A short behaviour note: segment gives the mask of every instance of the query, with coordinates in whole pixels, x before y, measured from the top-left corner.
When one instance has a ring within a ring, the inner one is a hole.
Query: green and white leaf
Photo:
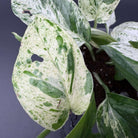
[[[120,26],[115,27],[111,33],[111,36],[118,41],[129,44],[129,41],[138,41],[138,22],[126,22],[119,25]]]
[[[109,35],[110,27],[110,26],[114,24],[116,21],[116,19],[115,12],[113,12],[109,19],[106,23],[107,34],[108,33]]]
[[[107,54],[111,57],[114,62],[116,67],[120,70],[121,74],[127,79],[134,88],[138,91],[138,49],[133,47],[131,44],[115,42],[114,43],[110,43],[109,45],[102,46],[101,48],[105,50]]]
[[[79,115],[85,112],[89,106],[91,95],[93,91],[93,82],[92,77],[90,73],[86,67],[84,61],[82,54],[80,50],[71,36],[57,25],[40,15],[38,15],[34,20],[34,22],[29,25],[23,37],[19,53],[14,67],[12,79],[14,89],[21,104],[30,117],[46,129],[54,131],[62,127],[68,118],[70,110],[75,114]],[[36,54],[38,57],[43,59],[43,61],[33,61],[32,58]]]
[[[67,136],[66,138],[91,138],[92,134],[92,132],[91,131],[95,123],[96,119],[96,106],[94,96],[94,92],[92,95],[91,101],[87,110],[80,120],[74,128]]]
[[[59,25],[67,31],[74,39],[77,43],[79,47],[80,46],[86,42],[89,42],[91,38],[91,33],[90,26],[87,20],[83,15],[81,11],[77,5],[73,0],[12,0],[12,9],[15,15],[19,17],[24,23],[28,25],[29,24],[34,20],[35,15],[40,14],[45,16],[46,18]]]
[[[102,23],[106,23],[109,19],[111,15],[114,11],[118,4],[119,4],[120,0],[79,0],[79,5],[87,19],[90,21],[94,21],[92,20],[98,21],[96,22],[100,24]]]
[[[18,33],[12,32],[13,36],[14,34],[15,39],[17,39],[20,43],[22,39],[22,37],[17,34]]]
[[[110,36],[110,35],[103,31],[98,29],[92,28],[91,29],[92,37],[91,35],[92,39],[92,43],[93,42],[97,45],[92,44],[96,47],[99,47],[100,45],[104,45],[108,44],[112,42],[116,42],[116,40]]]
[[[98,108],[97,115],[97,122],[98,128],[103,137],[110,138],[137,138],[138,136],[138,131],[137,133],[138,125],[138,101],[136,101],[132,99],[112,93],[107,93],[107,97],[106,98],[103,102]]]

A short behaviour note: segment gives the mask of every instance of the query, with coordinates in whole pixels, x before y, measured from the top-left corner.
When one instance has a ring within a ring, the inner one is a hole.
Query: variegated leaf
[[[114,62],[116,66],[120,71],[123,76],[124,77],[128,80],[135,89],[138,90],[138,49],[131,45],[131,44],[115,42],[116,43],[112,43],[108,45],[102,46],[101,48],[105,50],[107,54],[111,57]]]
[[[68,118],[70,110],[78,115],[82,114],[88,107],[93,89],[93,83],[92,78],[90,73],[86,67],[80,50],[72,38],[62,29],[57,25],[40,15],[38,15],[34,20],[34,22],[29,25],[22,40],[20,50],[14,68],[12,79],[13,85],[18,98],[21,104],[30,117],[42,126],[49,130],[56,130],[62,127]]]
[[[106,23],[109,19],[111,15],[117,6],[119,4],[120,0],[79,0],[79,5],[87,19],[90,21],[96,20],[97,22],[97,23],[101,24],[102,23]]]
[[[93,92],[91,99],[91,101],[87,110],[80,120],[74,128],[67,136],[66,138],[91,138],[93,135],[91,131],[95,123],[96,119],[96,107],[94,94]]]
[[[12,0],[12,9],[15,15],[19,17],[24,23],[29,24],[32,22],[36,14],[40,14],[45,16],[46,18],[59,25],[63,28],[74,38],[78,45],[79,46],[80,46],[86,42],[89,42],[91,38],[91,33],[90,26],[86,18],[84,17],[79,8],[73,0]]]
[[[115,12],[113,12],[109,19],[106,23],[107,32],[109,35],[110,27],[110,26],[114,24],[116,21],[116,19]]]
[[[122,96],[112,93],[108,93],[106,98],[102,104],[98,107],[97,114],[97,120],[98,128],[103,137],[110,138],[137,138],[138,136],[138,131],[137,133],[138,125],[138,101]]]
[[[123,23],[120,25],[114,28],[112,32],[111,31],[111,36],[118,41],[129,44],[129,41],[138,41],[138,22],[127,22]]]
[[[92,35],[92,41],[95,42],[95,45],[96,43],[98,48],[100,45],[104,45],[108,44],[112,42],[116,42],[117,41],[110,36],[110,35],[105,32],[104,31],[93,28],[91,29]]]

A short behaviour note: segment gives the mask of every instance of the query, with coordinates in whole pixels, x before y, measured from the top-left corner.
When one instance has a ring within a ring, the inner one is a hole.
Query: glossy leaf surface
[[[109,19],[111,15],[117,6],[120,1],[121,0],[79,0],[79,5],[87,19],[90,21],[96,20],[98,24],[99,23],[106,23]]]
[[[126,22],[119,25],[120,26],[115,27],[111,33],[111,36],[118,41],[121,42],[129,44],[129,41],[138,41],[138,22]]]
[[[39,14],[43,15],[48,19],[57,24],[61,26],[74,38],[78,45],[79,46],[80,46],[86,42],[89,42],[91,38],[91,33],[90,26],[88,22],[76,4],[73,0],[12,0],[12,9],[15,15],[19,17],[24,23],[29,24],[34,20],[35,15]]]
[[[122,43],[116,42],[105,46],[102,46],[102,50],[103,48],[110,57],[111,57],[114,62],[116,67],[120,70],[121,74],[126,78],[135,89],[138,90],[138,49],[136,48],[135,48],[129,44],[125,43]]]
[[[62,29],[57,25],[40,15],[35,18],[34,22],[29,25],[22,40],[20,49],[14,68],[12,79],[14,89],[19,100],[21,104],[30,117],[46,129],[54,131],[62,127],[68,118],[70,110],[75,114],[79,115],[86,111],[89,105],[91,96],[93,89],[93,82],[92,77],[85,65],[82,54],[80,50],[73,39]]]
[[[138,129],[138,101],[122,96],[112,93],[108,93],[106,98],[103,102],[99,107],[97,113],[97,122],[99,130],[102,135],[102,137],[111,138],[137,138],[138,136],[137,127]]]

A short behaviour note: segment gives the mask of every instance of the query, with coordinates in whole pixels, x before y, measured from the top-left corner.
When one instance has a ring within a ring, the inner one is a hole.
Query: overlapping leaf
[[[96,116],[96,107],[95,103],[94,94],[92,96],[91,102],[88,109],[87,110],[78,123],[75,127],[67,136],[67,138],[90,138],[92,135],[91,131],[94,124],[95,124]]]
[[[120,71],[122,75],[123,75],[125,79],[126,78],[135,89],[138,90],[138,49],[135,48],[129,44],[116,42],[117,43],[112,43],[108,45],[104,46],[101,47],[106,51],[106,52],[112,59],[114,62],[116,66]]]
[[[45,16],[46,18],[59,25],[63,27],[62,28],[66,29],[70,35],[74,38],[78,45],[79,46],[80,46],[86,42],[89,42],[91,38],[91,33],[90,26],[88,22],[81,12],[77,5],[76,4],[73,0],[12,0],[12,7],[14,14],[20,18],[24,23],[29,24],[32,22],[36,14],[40,14]]]
[[[72,38],[63,30],[58,26],[42,16],[38,15],[34,20],[34,22],[29,25],[22,40],[20,50],[14,68],[12,79],[14,88],[18,98],[23,107],[32,119],[34,120],[42,126],[49,130],[56,130],[63,126],[67,119],[68,119],[68,115],[71,109],[75,114],[82,114],[88,107],[93,89],[92,78],[90,73],[86,67],[81,52],[76,44]]]
[[[103,31],[93,28],[91,29],[92,35],[92,41],[95,42],[95,45],[96,43],[98,48],[100,45],[104,45],[108,44],[112,42],[116,42],[117,41],[108,34]]]
[[[103,103],[99,106],[97,113],[97,122],[99,130],[102,135],[102,137],[111,138],[137,138],[138,136],[137,127],[138,129],[138,101],[122,96],[112,93],[108,93],[106,98]]]
[[[96,20],[98,24],[99,23],[106,23],[110,17],[113,12],[120,1],[121,0],[79,0],[79,5],[82,10],[84,14],[90,22],[91,21]]]
[[[118,41],[121,42],[129,44],[129,41],[138,41],[138,22],[126,22],[124,23],[123,23],[120,25],[114,28],[112,32],[111,31],[111,36]]]

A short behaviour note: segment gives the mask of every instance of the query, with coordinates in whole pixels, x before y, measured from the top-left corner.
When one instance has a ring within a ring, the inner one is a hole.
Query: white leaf
[[[127,22],[123,23],[120,25],[114,28],[112,32],[111,31],[111,36],[118,41],[120,41],[120,42],[129,44],[129,41],[138,41],[138,22]]]

